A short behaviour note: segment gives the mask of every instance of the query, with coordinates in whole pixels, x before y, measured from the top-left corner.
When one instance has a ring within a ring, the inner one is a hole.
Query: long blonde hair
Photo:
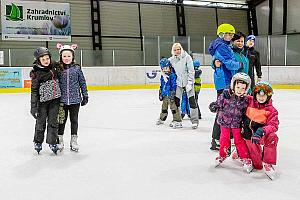
[[[171,50],[171,55],[174,56],[175,55],[173,49],[176,47],[180,47],[181,51],[181,55],[183,53],[184,49],[183,49],[181,44],[179,43],[174,43]]]

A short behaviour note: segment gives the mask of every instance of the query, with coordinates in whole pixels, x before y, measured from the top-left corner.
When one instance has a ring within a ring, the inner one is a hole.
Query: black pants
[[[37,120],[36,121],[34,139],[33,141],[36,143],[43,143],[44,139],[44,135],[46,128],[46,122],[47,124],[47,132],[46,143],[51,144],[56,144],[57,137],[58,131],[58,123],[57,119],[58,119],[59,99],[56,99],[45,102],[39,103],[38,108]]]
[[[79,112],[80,104],[74,104],[70,105],[64,105],[65,117],[64,123],[63,124],[59,124],[58,135],[62,135],[64,134],[65,126],[68,116],[68,114],[70,114],[71,130],[71,135],[77,135],[78,127],[78,116]]]
[[[218,139],[220,139],[221,129],[220,131],[220,126],[217,122],[218,114],[216,114],[216,115],[213,128],[212,135],[212,139],[220,140]],[[217,90],[217,99],[223,91],[224,90]]]

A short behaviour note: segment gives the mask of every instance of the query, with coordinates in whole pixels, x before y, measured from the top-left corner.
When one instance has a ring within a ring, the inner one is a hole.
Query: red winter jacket
[[[246,111],[246,115],[243,121],[243,130],[242,134],[245,139],[251,139],[253,133],[260,127],[262,127],[266,135],[277,132],[279,123],[278,116],[278,111],[273,107],[271,98],[266,104],[259,104],[252,96],[248,96],[248,103],[249,103]]]

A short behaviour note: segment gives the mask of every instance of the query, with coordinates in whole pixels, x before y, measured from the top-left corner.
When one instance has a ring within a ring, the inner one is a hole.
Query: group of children
[[[34,136],[34,148],[39,154],[42,149],[45,131],[47,127],[46,143],[48,143],[51,150],[56,154],[64,149],[64,145],[63,136],[68,115],[70,115],[71,129],[71,134],[70,147],[72,151],[78,151],[79,149],[77,141],[78,121],[78,116],[80,105],[83,106],[88,103],[88,93],[85,78],[80,66],[75,61],[75,50],[78,45],[65,45],[57,44],[57,48],[59,49],[59,62],[53,62],[50,51],[44,47],[37,48],[34,52],[34,56],[35,60],[33,64],[33,68],[30,73],[31,81],[31,114],[36,120]]]
[[[231,155],[231,138],[233,138],[236,149],[232,154],[232,158],[241,162],[245,171],[249,173],[254,169],[264,169],[266,174],[270,179],[274,179],[275,175],[274,165],[276,164],[276,159],[278,138],[276,134],[279,123],[277,110],[273,107],[271,98],[273,93],[272,87],[270,83],[259,80],[257,84],[254,84],[254,66],[256,69],[258,79],[261,79],[261,68],[258,60],[260,55],[252,48],[255,41],[255,36],[251,35],[247,37],[247,47],[244,43],[245,35],[240,32],[236,33],[234,27],[230,24],[221,24],[218,28],[217,32],[218,38],[211,43],[209,50],[213,58],[214,79],[218,97],[216,102],[212,102],[209,107],[211,111],[217,113],[213,131],[213,141],[217,139],[216,135],[218,127],[220,127],[219,139],[220,143],[218,148],[212,143],[212,150],[219,149],[219,156],[215,159],[217,167],[224,162],[227,157]],[[245,56],[244,51],[248,52]],[[233,46],[230,45],[233,41]]]
[[[225,89],[222,94],[218,97],[217,102],[213,102],[210,106],[210,110],[213,112],[218,112],[218,116],[217,121],[221,127],[220,146],[219,155],[216,159],[216,166],[218,166],[225,161],[228,155],[228,150],[231,145],[230,134],[232,134],[236,149],[231,156],[235,160],[239,160],[243,165],[244,170],[250,173],[254,169],[260,170],[264,168],[266,174],[272,181],[275,177],[275,170],[273,165],[276,165],[278,136],[276,134],[279,125],[278,112],[273,106],[272,101],[273,90],[270,83],[262,81],[256,84],[253,89],[253,96],[247,94],[251,84],[251,79],[246,73],[237,73],[232,77],[230,89]]]
[[[247,43],[252,43],[252,45],[248,45],[246,50],[252,50],[248,53],[252,63],[250,66],[248,59],[244,54],[244,41],[245,35],[239,32],[236,33],[234,27],[229,24],[223,24],[218,27],[217,33],[219,37],[210,45],[210,52],[213,57],[214,78],[218,97],[216,102],[212,102],[209,106],[211,111],[217,113],[215,125],[220,127],[219,152],[219,156],[215,158],[216,167],[223,163],[232,153],[232,158],[241,162],[244,170],[249,173],[254,169],[264,169],[267,176],[271,179],[275,179],[275,170],[273,165],[276,165],[277,155],[277,148],[278,138],[276,134],[279,125],[278,114],[272,103],[273,90],[271,84],[267,82],[261,81],[261,67],[259,63],[259,54],[252,48],[255,41],[255,36],[251,36],[247,37]],[[191,118],[190,111],[192,107],[198,109],[198,116],[201,120],[201,115],[198,103],[198,97],[201,86],[201,80],[200,76],[202,72],[199,68],[201,63],[197,60],[193,61],[194,70],[192,71],[193,79],[189,73],[190,69],[188,64],[183,65],[183,69],[175,70],[172,64],[174,56],[170,58],[161,58],[160,65],[162,72],[160,83],[159,98],[162,103],[162,109],[158,120],[157,125],[163,124],[167,117],[169,104],[173,115],[173,119],[170,126],[174,128],[182,128],[182,118],[187,114]],[[254,67],[256,68],[257,74],[259,80],[257,84],[254,84]],[[180,50],[181,46],[175,43],[172,47],[173,51]],[[233,138],[236,151],[231,152],[231,139]],[[194,87],[192,91],[192,95],[186,96],[190,86]],[[184,76],[182,71],[184,71],[188,81],[182,81]],[[234,41],[234,46],[230,47],[231,41]],[[195,98],[196,108],[193,101],[193,94]],[[180,60],[180,55],[174,58]],[[178,83],[180,91],[178,96]],[[181,99],[177,98],[182,95]]]

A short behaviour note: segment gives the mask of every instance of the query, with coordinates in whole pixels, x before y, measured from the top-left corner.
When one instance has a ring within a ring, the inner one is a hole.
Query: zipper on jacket
[[[56,96],[57,90],[56,92],[57,85],[56,80],[54,78],[54,74],[51,69],[50,71],[52,75],[52,79],[54,82],[54,97]]]
[[[67,69],[67,105],[70,105],[70,93],[69,88],[70,90],[69,83],[70,81],[69,80],[70,76],[69,78],[69,69]]]

